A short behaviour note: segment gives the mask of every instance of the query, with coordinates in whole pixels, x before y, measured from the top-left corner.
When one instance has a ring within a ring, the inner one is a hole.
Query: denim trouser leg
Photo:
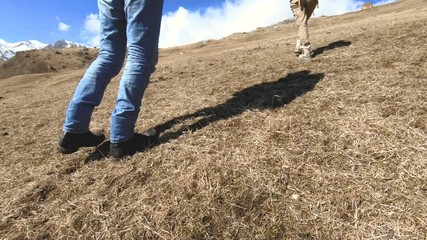
[[[124,0],[125,4],[125,11],[127,23],[126,34],[127,34],[128,56],[125,68],[120,83],[116,105],[111,117],[110,136],[111,143],[118,143],[126,141],[133,137],[135,124],[139,113],[144,92],[148,84],[151,73],[154,71],[158,56],[158,45],[163,4],[163,0]]]
[[[82,133],[88,131],[90,120],[94,107],[100,104],[106,87],[112,78],[118,74],[123,64],[126,51],[126,44],[128,44],[129,50],[126,66],[120,84],[116,106],[111,117],[110,139],[112,143],[120,143],[132,138],[137,117],[139,113],[143,95],[151,74],[154,71],[158,56],[158,43],[163,4],[163,0],[98,0],[99,16],[101,24],[100,45],[100,51],[98,57],[91,65],[78,85],[73,98],[70,103],[64,125],[64,131],[69,132]]]
[[[91,65],[79,83],[68,108],[63,129],[66,132],[82,133],[88,131],[90,120],[94,107],[99,105],[103,97],[105,89],[112,78],[118,74],[123,64],[126,51],[126,23],[123,3],[120,1],[108,0],[98,0],[99,16],[101,24],[100,45],[99,54],[97,58]]]

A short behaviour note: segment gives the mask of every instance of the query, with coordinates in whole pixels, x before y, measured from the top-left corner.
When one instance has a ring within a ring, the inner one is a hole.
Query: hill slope
[[[98,49],[80,48],[72,48],[52,49],[24,51],[25,52],[17,52],[15,56],[7,61],[4,62],[0,62],[0,79],[8,78],[26,74],[51,73],[61,70],[74,70],[83,68],[87,66],[95,59],[98,52]]]
[[[314,18],[310,24],[315,57],[310,63],[298,61],[293,54],[295,28],[292,24],[281,24],[244,34],[237,34],[221,40],[162,50],[158,67],[147,90],[137,127],[139,131],[155,126],[162,131],[159,145],[118,162],[101,156],[93,149],[84,149],[69,157],[55,153],[55,144],[60,133],[66,108],[84,69],[73,70],[67,69],[49,73],[16,76],[0,80],[0,237],[7,239],[60,239],[64,238],[135,239],[425,239],[427,230],[427,65],[427,52],[419,46],[426,40],[427,8],[424,0],[404,0],[400,2],[340,16]],[[94,112],[91,128],[108,130],[110,113],[114,105],[119,77],[110,83],[101,106]]]

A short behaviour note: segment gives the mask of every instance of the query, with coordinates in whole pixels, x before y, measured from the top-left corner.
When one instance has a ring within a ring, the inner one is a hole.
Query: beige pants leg
[[[293,12],[298,30],[298,38],[300,41],[301,46],[306,46],[310,45],[307,20],[311,17],[311,16],[318,2],[317,0],[290,0],[290,4],[292,12]]]

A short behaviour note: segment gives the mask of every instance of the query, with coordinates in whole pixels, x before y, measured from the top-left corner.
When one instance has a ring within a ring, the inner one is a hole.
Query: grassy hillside
[[[71,49],[32,50],[32,51],[17,52],[15,56],[9,60],[4,62],[0,62],[0,79],[10,78],[14,76],[43,73],[50,73],[62,70],[73,70],[80,69],[89,65],[96,57],[98,50],[96,49],[71,48]]]
[[[154,126],[162,131],[157,145],[144,152],[119,161],[103,157],[95,148],[83,149],[72,155],[59,155],[55,150],[67,106],[84,69],[60,68],[53,72],[19,75],[0,80],[0,239],[425,239],[427,234],[427,52],[424,47],[427,36],[427,6],[424,0],[403,0],[397,3],[339,16],[314,18],[309,24],[315,58],[310,62],[301,62],[293,54],[295,29],[292,23],[284,23],[243,34],[235,34],[224,39],[161,50],[159,64],[146,93],[137,127],[138,132]],[[119,76],[110,83],[103,101],[94,113],[91,128],[104,130],[109,135],[109,117],[115,103]],[[70,54],[70,64],[81,61],[77,54]]]

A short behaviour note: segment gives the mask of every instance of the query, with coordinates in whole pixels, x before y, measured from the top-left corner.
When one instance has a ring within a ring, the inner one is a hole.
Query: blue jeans
[[[110,142],[115,143],[125,142],[133,137],[135,124],[139,113],[144,92],[148,84],[151,73],[155,70],[158,58],[158,46],[163,4],[163,0],[98,0],[99,16],[101,24],[100,45],[99,55],[86,72],[77,87],[67,111],[63,130],[67,132],[82,133],[89,131],[89,125],[93,109],[101,103],[105,90],[111,79],[119,73],[123,65],[126,53],[126,47],[128,47],[128,58],[120,82],[116,104],[115,108],[111,116],[110,135]]]

